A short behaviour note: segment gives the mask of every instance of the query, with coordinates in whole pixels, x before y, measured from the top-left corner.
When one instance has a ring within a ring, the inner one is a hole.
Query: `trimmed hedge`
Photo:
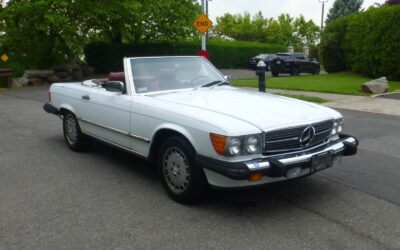
[[[322,35],[321,44],[321,51],[324,67],[329,72],[335,72],[349,70],[372,77],[377,77],[386,76],[392,80],[400,80],[400,6],[385,6],[378,8],[371,8],[367,11],[341,18],[334,21],[327,26]]]
[[[95,69],[97,73],[105,73],[113,71],[120,71],[123,67],[122,63],[124,57],[156,56],[173,55],[197,55],[201,47],[200,42],[150,43],[128,44],[116,44],[96,43],[88,44],[85,49],[85,54],[86,62]],[[274,53],[287,51],[286,46],[282,45],[265,44],[248,42],[233,42],[211,41],[207,43],[207,49],[210,55],[210,60],[217,68],[246,68],[250,59],[258,54],[265,53]]]

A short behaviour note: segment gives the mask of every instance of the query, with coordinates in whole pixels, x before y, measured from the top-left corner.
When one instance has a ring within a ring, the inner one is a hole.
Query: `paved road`
[[[400,100],[400,93],[393,93],[389,94],[384,94],[377,96],[377,98],[392,99],[396,100]]]
[[[42,87],[0,95],[0,249],[109,249],[113,248],[162,249],[362,249],[400,249],[400,172],[399,168],[400,132],[399,119],[395,117],[350,111],[344,111],[347,131],[358,136],[361,140],[360,154],[352,158],[345,158],[340,166],[302,180],[268,186],[259,190],[228,192],[212,192],[204,202],[196,206],[184,206],[171,201],[164,193],[153,168],[143,161],[107,146],[98,144],[88,153],[76,154],[67,149],[62,136],[60,119],[44,113],[41,108],[48,95]]]

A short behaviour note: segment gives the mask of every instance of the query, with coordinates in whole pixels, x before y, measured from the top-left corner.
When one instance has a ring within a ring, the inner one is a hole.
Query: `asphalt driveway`
[[[97,142],[90,152],[80,154],[72,152],[66,147],[62,134],[61,119],[43,112],[42,107],[47,98],[47,87],[40,87],[0,94],[0,249],[157,249],[390,249],[400,249],[400,164],[400,125],[398,117],[351,111],[343,111],[346,121],[346,131],[357,136],[361,142],[360,151],[357,156],[343,159],[342,165],[311,177],[286,183],[267,186],[262,189],[230,192],[214,191],[198,206],[184,206],[171,201],[166,195],[153,168],[147,163],[130,155]]]

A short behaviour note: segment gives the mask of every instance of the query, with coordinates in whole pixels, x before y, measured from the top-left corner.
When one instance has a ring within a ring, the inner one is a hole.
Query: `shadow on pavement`
[[[327,194],[331,195],[334,190],[330,190],[328,183],[317,176],[302,178],[282,183],[275,183],[253,188],[239,189],[214,189],[210,188],[204,198],[196,204],[194,204],[195,207],[211,209],[212,210],[228,210],[239,216],[245,215],[245,211],[262,209],[264,214],[266,209],[272,213],[276,210],[281,213],[284,207],[298,200],[317,200],[321,197]],[[125,175],[128,175],[128,178],[132,178],[133,183],[138,176],[146,182],[154,183],[157,182],[159,186],[160,195],[167,196],[163,189],[155,166],[145,160],[107,145],[100,142],[95,141],[90,149],[87,153],[94,155],[98,160],[110,164],[104,164],[98,167],[117,168]],[[170,200],[171,204],[175,201]]]

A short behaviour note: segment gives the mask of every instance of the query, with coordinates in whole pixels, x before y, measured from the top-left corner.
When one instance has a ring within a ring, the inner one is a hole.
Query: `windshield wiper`
[[[225,85],[229,85],[229,83],[224,81],[218,80],[217,81],[213,81],[209,83],[199,86],[194,88],[195,90],[201,88],[216,86]]]

